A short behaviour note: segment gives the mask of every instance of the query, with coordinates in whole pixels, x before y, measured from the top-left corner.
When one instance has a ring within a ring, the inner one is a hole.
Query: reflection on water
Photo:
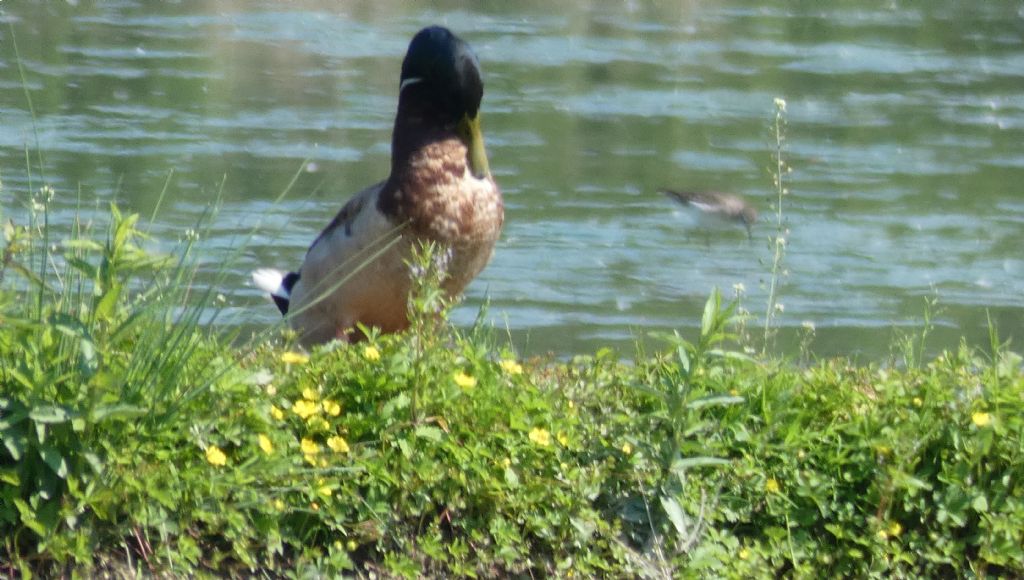
[[[777,2],[751,8],[740,2],[486,5],[422,11],[400,3],[273,2],[1,4],[0,157],[6,215],[15,215],[28,196],[25,149],[42,151],[42,172],[33,153],[28,163],[58,190],[58,219],[68,223],[80,191],[87,212],[113,201],[149,216],[170,174],[170,193],[153,232],[172,243],[220,196],[223,206],[205,244],[211,265],[244,240],[246,245],[224,289],[240,323],[257,327],[275,322],[275,310],[246,285],[246,272],[259,265],[292,266],[348,195],[386,175],[400,61],[410,36],[425,23],[446,23],[470,41],[480,55],[486,78],[484,121],[492,165],[507,198],[507,227],[491,265],[471,287],[456,319],[467,324],[486,299],[496,326],[508,326],[524,352],[587,352],[602,344],[626,346],[652,329],[695,329],[708,291],[744,284],[748,309],[763,310],[770,267],[771,197],[769,124],[776,95],[789,102],[787,154],[793,169],[784,217],[790,232],[781,297],[784,348],[792,349],[803,321],[816,324],[818,353],[887,354],[894,328],[921,318],[925,297],[937,296],[943,309],[934,346],[948,346],[962,333],[981,343],[988,311],[1004,335],[1021,334],[1024,323],[1024,93],[1024,12],[1017,1],[941,2],[905,8]],[[751,243],[742,228],[712,228],[656,192],[661,187],[722,190],[743,194],[762,210]],[[13,25],[36,118],[32,123],[7,21]],[[271,203],[298,176],[284,202]]]

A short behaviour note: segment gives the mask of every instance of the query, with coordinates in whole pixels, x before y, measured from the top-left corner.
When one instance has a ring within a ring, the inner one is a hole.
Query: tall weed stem
[[[782,266],[789,231],[784,222],[783,198],[790,193],[786,185],[785,176],[792,170],[784,161],[783,155],[785,143],[786,121],[786,101],[781,98],[774,98],[775,114],[770,134],[774,140],[773,164],[770,170],[773,180],[775,200],[776,233],[769,239],[773,256],[764,323],[764,340],[762,353],[766,353],[772,334],[772,323],[776,316],[783,312],[783,304],[778,301],[779,296],[780,280],[786,273]]]

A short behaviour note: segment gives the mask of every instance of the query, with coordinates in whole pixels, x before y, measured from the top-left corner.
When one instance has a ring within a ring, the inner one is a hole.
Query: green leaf
[[[710,356],[734,360],[750,363],[757,363],[757,360],[752,357],[741,352],[723,350],[721,349],[713,349],[707,352],[709,356]]]
[[[439,427],[425,425],[418,427],[415,431],[417,437],[440,443],[443,439],[443,432]]]
[[[113,247],[115,252],[119,251],[124,245],[134,230],[134,226],[139,218],[138,214],[131,214],[122,219],[116,219],[116,229],[113,242]]]
[[[90,452],[86,452],[82,454],[86,461],[96,474],[101,474],[103,471],[103,463],[99,456],[94,453]]]
[[[29,418],[37,423],[50,424],[58,424],[67,422],[70,418],[69,413],[64,408],[50,405],[44,405],[32,409],[29,413]]]
[[[34,389],[35,383],[32,381],[17,369],[13,368],[9,368],[4,371],[28,389]]]
[[[721,458],[711,457],[689,457],[675,460],[672,464],[670,470],[675,473],[679,473],[691,468],[711,466],[721,466],[730,465],[729,461]]]
[[[382,409],[382,416],[386,418],[394,415],[396,411],[406,408],[410,405],[411,400],[407,394],[402,393],[387,402]]]
[[[22,429],[5,431],[2,438],[4,445],[14,461],[19,461],[22,457],[26,449],[28,441],[27,436]]]
[[[680,365],[685,375],[689,376],[691,368],[690,358],[684,345],[677,346],[677,358],[679,359]]]
[[[18,409],[14,411],[10,411],[8,406],[0,405],[0,410],[4,411],[0,418],[0,433],[5,436],[5,431],[11,428],[15,425],[23,421],[28,415],[28,411],[22,407],[20,403],[9,406]]]
[[[504,471],[504,478],[506,483],[509,487],[514,488],[518,487],[520,482],[518,476],[514,470],[510,467],[506,467]]]
[[[86,251],[103,251],[103,246],[94,240],[84,239],[75,239],[73,240],[64,240],[60,243],[64,248],[71,249],[78,249]]]
[[[97,303],[95,307],[95,313],[97,318],[101,320],[106,320],[110,319],[115,311],[116,306],[122,290],[122,287],[119,283],[113,282]]]
[[[590,538],[597,531],[597,525],[592,520],[579,517],[571,517],[570,522],[581,538],[586,539]]]
[[[16,469],[0,469],[0,483],[2,483],[17,487],[20,486],[20,477]]]
[[[67,263],[86,276],[90,280],[96,280],[98,272],[96,266],[78,257],[71,256],[67,258]]]
[[[977,512],[984,513],[988,511],[989,505],[985,495],[981,494],[974,498],[971,504],[972,508]]]
[[[66,479],[68,472],[68,466],[66,461],[59,451],[48,445],[39,448],[39,454],[47,465],[62,479]]]
[[[715,286],[706,302],[702,317],[701,326],[701,337],[707,337],[714,329],[716,317],[720,309],[721,297],[719,290]]]
[[[744,402],[744,398],[736,396],[722,395],[710,395],[712,396],[702,397],[690,402],[686,406],[690,409],[697,409],[712,406],[725,406],[739,404]]]
[[[19,498],[15,498],[13,501],[20,514],[21,522],[28,528],[41,537],[46,537],[46,528],[36,517],[36,512],[31,508],[27,502]]]
[[[686,517],[682,509],[676,499],[668,496],[661,496],[660,501],[663,509],[679,535],[683,535],[687,532]]]

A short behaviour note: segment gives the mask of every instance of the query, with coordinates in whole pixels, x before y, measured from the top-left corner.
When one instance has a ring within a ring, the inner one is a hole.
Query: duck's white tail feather
[[[287,288],[284,284],[285,273],[276,269],[266,268],[261,268],[252,272],[252,281],[255,286],[273,296],[284,298],[290,298],[290,288]]]

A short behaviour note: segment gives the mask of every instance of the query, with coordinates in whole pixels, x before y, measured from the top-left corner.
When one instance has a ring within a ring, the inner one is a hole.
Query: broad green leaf
[[[682,509],[676,499],[668,496],[661,496],[660,501],[663,509],[679,535],[683,535],[687,532],[686,517]]]
[[[96,317],[101,320],[109,320],[114,312],[119,298],[121,294],[122,286],[115,282],[110,286],[97,303],[95,307]]]
[[[67,422],[70,417],[69,413],[62,407],[48,405],[44,405],[32,409],[29,413],[29,418],[37,423],[50,424],[57,424]]]
[[[514,488],[518,487],[520,482],[515,470],[510,467],[506,467],[504,471],[504,477],[506,484],[510,487]]]
[[[976,512],[983,513],[988,511],[989,505],[985,495],[980,494],[976,497],[975,497],[971,504],[972,507]]]
[[[416,428],[415,433],[418,437],[436,442],[441,442],[443,438],[443,431],[439,428],[435,426],[424,425]]]
[[[62,479],[66,479],[68,472],[68,465],[61,453],[49,445],[44,445],[39,450],[39,454],[47,465],[53,470],[56,475]]]

